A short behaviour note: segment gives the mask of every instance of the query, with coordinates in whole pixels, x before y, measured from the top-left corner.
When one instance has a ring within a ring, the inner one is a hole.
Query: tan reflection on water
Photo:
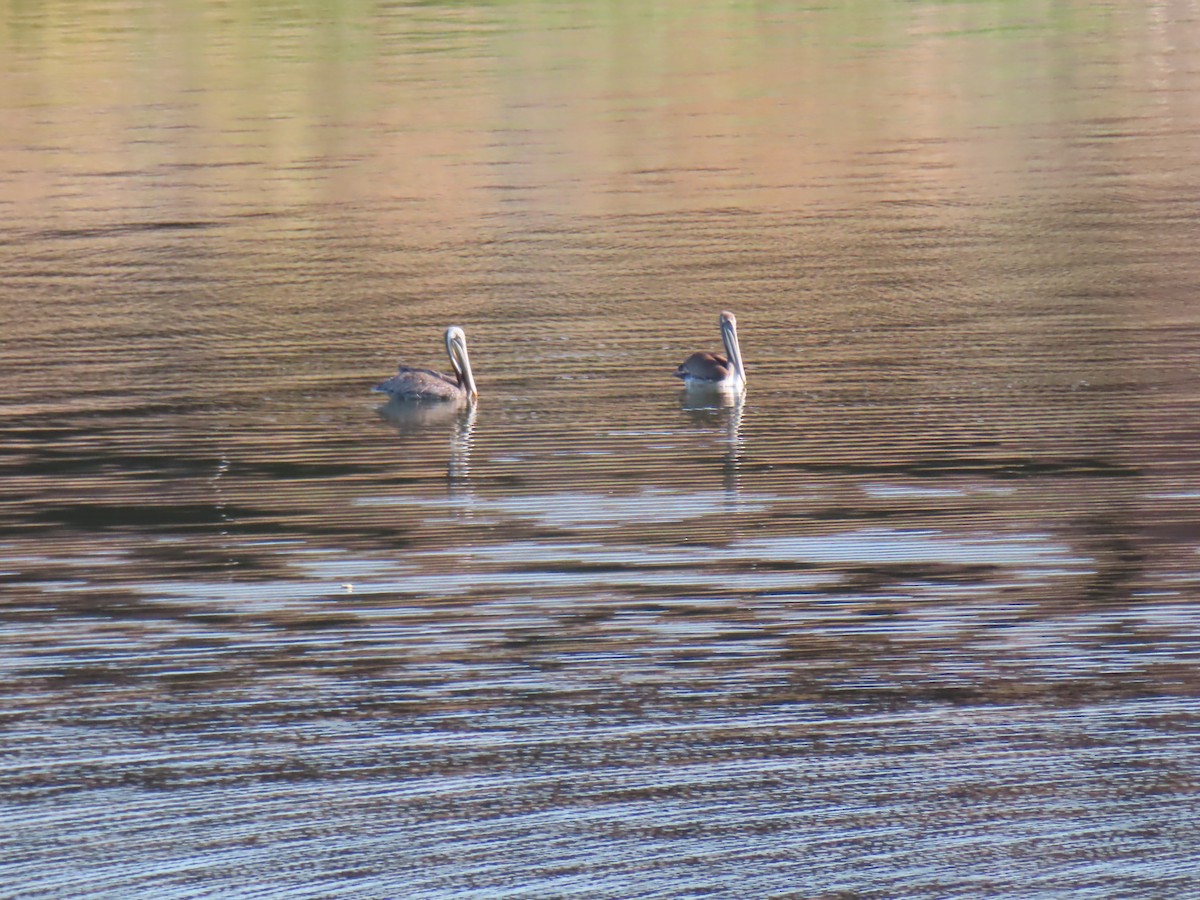
[[[929,202],[928,215],[962,220],[964,201],[1033,191],[1061,186],[1064,167],[1128,175],[1152,136],[1156,150],[1187,158],[1187,133],[1177,125],[1198,115],[1184,60],[1192,35],[1185,24],[1135,5],[1106,7],[1038,3],[892,6],[860,3],[803,11],[712,2],[608,9],[522,4],[376,8],[369,4],[339,4],[337,10],[202,4],[45,4],[27,12],[10,3],[0,23],[8,76],[0,87],[0,102],[9,114],[2,169],[22,174],[8,194],[20,222],[60,213],[76,228],[184,209],[196,217],[334,204],[408,230],[428,223],[489,231],[514,204],[548,215],[595,215],[736,204],[768,209],[835,208],[864,199]],[[1110,78],[1116,89],[1080,91],[1084,78]],[[1143,171],[1140,185],[1153,188],[1152,171]],[[1086,142],[1099,129],[1112,140]]]

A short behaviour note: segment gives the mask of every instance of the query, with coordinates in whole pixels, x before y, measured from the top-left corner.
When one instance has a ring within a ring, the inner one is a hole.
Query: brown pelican
[[[393,399],[403,401],[430,402],[474,402],[478,394],[467,353],[465,333],[460,327],[452,326],[445,331],[445,342],[454,372],[453,377],[428,369],[400,366],[397,374],[375,386],[374,391],[387,394]]]
[[[674,374],[683,380],[687,388],[743,392],[746,386],[746,377],[737,335],[736,318],[732,312],[725,311],[720,314],[719,323],[726,356],[705,352],[695,352],[678,366]]]

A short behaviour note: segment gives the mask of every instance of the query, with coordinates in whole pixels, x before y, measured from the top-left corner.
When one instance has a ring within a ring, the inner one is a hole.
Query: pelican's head
[[[737,324],[735,315],[729,311],[722,311],[719,317],[719,323],[726,354],[740,384],[744,389],[746,378],[737,332]]]
[[[465,332],[459,326],[450,326],[445,333],[445,339],[448,353],[459,383],[466,391],[468,399],[473,402],[477,399],[478,393],[471,367],[467,350]]]

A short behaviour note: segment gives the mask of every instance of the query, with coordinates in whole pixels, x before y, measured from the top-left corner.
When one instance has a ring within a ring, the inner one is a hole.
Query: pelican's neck
[[[736,329],[736,323],[730,318],[722,318],[721,323],[722,338],[727,357],[733,369],[734,377],[743,388],[746,383],[746,377]]]
[[[452,328],[447,330],[446,337],[446,345],[459,387],[465,390],[470,401],[474,401],[477,397],[477,389],[473,376],[466,345],[465,336],[460,329]]]

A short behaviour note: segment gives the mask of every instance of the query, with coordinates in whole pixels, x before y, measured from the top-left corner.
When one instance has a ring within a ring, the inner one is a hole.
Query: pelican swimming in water
[[[429,369],[400,366],[397,374],[375,386],[372,391],[388,394],[394,400],[424,402],[475,402],[478,394],[471,368],[463,328],[452,326],[445,331],[445,343],[454,372],[453,377]]]
[[[676,368],[675,376],[682,379],[688,389],[716,390],[743,393],[746,387],[746,377],[737,335],[736,318],[732,312],[725,311],[720,314],[719,323],[726,356],[705,352],[695,352]]]

